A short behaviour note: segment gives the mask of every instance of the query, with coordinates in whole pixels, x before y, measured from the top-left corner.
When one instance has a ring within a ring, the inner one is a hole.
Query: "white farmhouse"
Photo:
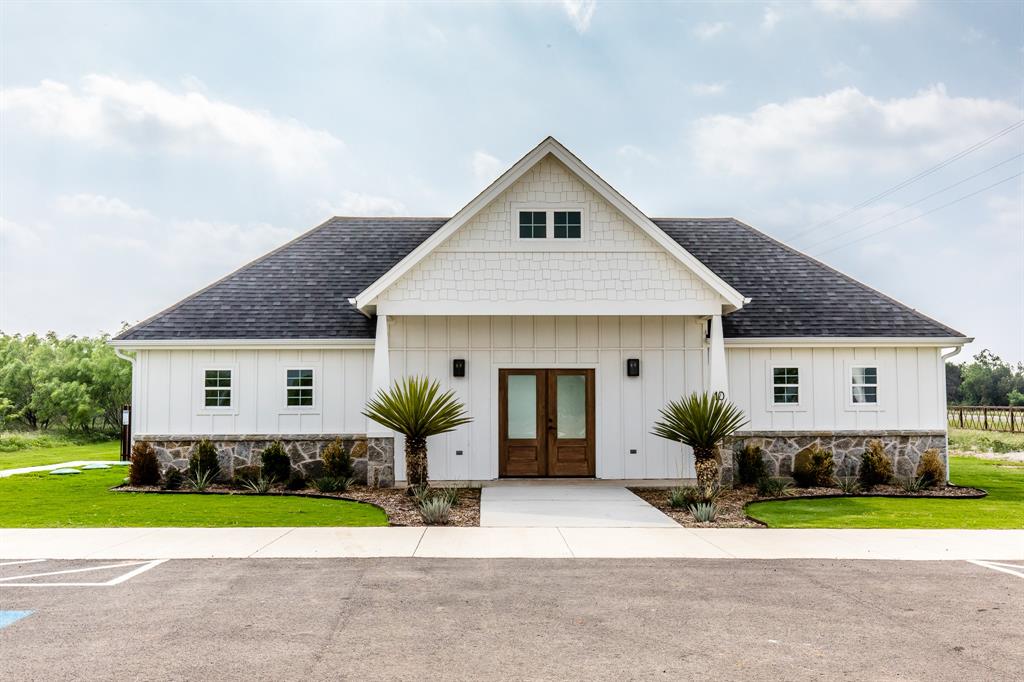
[[[479,482],[505,477],[589,477],[630,480],[693,478],[692,460],[679,446],[650,435],[652,424],[666,401],[697,391],[723,392],[746,412],[750,422],[740,437],[764,444],[774,473],[788,474],[794,452],[814,441],[834,450],[838,467],[850,471],[868,439],[880,438],[894,458],[898,473],[911,473],[921,451],[933,447],[946,451],[944,355],[970,339],[734,219],[650,219],[555,140],[548,137],[451,218],[334,218],[116,337],[113,344],[133,362],[133,438],[153,442],[164,464],[183,464],[194,441],[211,438],[227,469],[249,463],[270,440],[283,440],[297,466],[311,468],[322,445],[340,435],[357,458],[358,476],[374,486],[405,480],[401,440],[361,415],[369,395],[405,375],[427,375],[458,392],[475,421],[429,443],[429,476],[434,481]]]

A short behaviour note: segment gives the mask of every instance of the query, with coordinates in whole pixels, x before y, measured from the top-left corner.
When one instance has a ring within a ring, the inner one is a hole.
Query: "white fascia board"
[[[684,249],[599,176],[552,137],[548,137],[521,159],[462,209],[438,230],[356,297],[356,307],[362,310],[373,304],[378,296],[440,245],[509,187],[538,162],[550,153],[575,173],[659,245],[694,273],[724,299],[725,304],[734,309],[741,309],[746,299],[699,260]]]
[[[174,350],[191,350],[237,348],[249,350],[267,350],[280,349],[303,350],[332,349],[374,349],[374,339],[202,339],[161,339],[159,340],[115,340],[108,342],[114,349],[133,350],[153,349]]]
[[[969,337],[770,337],[763,338],[725,338],[725,345],[729,348],[784,347],[790,348],[809,347],[958,347],[974,341]]]
[[[459,302],[455,301],[413,301],[385,302],[377,305],[377,313],[392,316],[409,315],[420,316],[535,316],[647,315],[658,316],[708,316],[720,314],[722,305],[719,300],[703,301],[558,301],[548,302],[526,301],[506,301],[502,302],[482,301]]]

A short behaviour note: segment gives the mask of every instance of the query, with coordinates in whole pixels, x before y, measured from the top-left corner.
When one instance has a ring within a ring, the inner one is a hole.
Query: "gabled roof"
[[[471,201],[436,232],[370,285],[356,297],[356,306],[362,311],[373,305],[376,298],[413,267],[420,262],[533,167],[548,155],[554,156],[605,200],[619,211],[657,244],[691,271],[726,302],[727,310],[743,307],[744,296],[663,232],[644,214],[554,138],[549,136],[517,162]]]
[[[334,218],[116,337],[120,345],[130,346],[132,341],[246,339],[372,339],[375,325],[349,302],[449,222],[446,218]],[[753,300],[722,319],[726,338],[826,337],[963,338],[961,334],[732,218],[696,219],[654,219],[661,230],[729,284]]]

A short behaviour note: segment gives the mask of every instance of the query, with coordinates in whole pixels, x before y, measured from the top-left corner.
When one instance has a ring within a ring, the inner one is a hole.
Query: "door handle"
[[[548,422],[548,430],[551,431],[555,430],[555,424],[553,419],[549,417]]]

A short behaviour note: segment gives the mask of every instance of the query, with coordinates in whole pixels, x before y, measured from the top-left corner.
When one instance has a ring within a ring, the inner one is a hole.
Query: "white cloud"
[[[641,160],[650,163],[658,163],[657,157],[644,149],[635,145],[629,144],[620,146],[617,150],[617,154],[624,159],[633,160]]]
[[[43,230],[40,228],[32,228],[4,217],[0,215],[0,259],[7,255],[7,248],[16,245],[27,247],[37,245],[40,241]]]
[[[892,20],[904,16],[913,10],[917,4],[916,0],[815,0],[814,5],[818,10],[830,15],[846,19]]]
[[[146,219],[151,217],[147,210],[135,208],[120,199],[100,195],[85,193],[58,196],[56,203],[57,208],[63,213],[78,216],[97,216],[136,220]]]
[[[763,15],[761,25],[762,30],[771,32],[775,28],[781,19],[781,13],[776,8],[770,7],[765,7]]]
[[[495,180],[501,174],[505,167],[502,161],[490,154],[481,150],[477,150],[473,154],[471,161],[471,165],[476,182],[482,186],[488,185]]]
[[[950,97],[941,83],[909,97],[880,100],[849,87],[824,95],[762,105],[746,116],[718,115],[701,118],[694,125],[693,141],[696,158],[704,171],[770,179],[801,174],[812,176],[902,171],[945,158],[1021,119],[1024,114],[1016,105],[997,99]]]
[[[562,7],[576,31],[581,34],[586,33],[589,29],[596,7],[596,0],[562,0]]]
[[[860,76],[860,72],[856,69],[841,61],[826,65],[822,69],[822,74],[828,79],[841,81],[847,81]]]
[[[390,197],[386,197],[348,191],[343,191],[340,201],[335,202],[321,201],[318,206],[322,212],[343,216],[394,216],[406,213],[406,206],[400,201]]]
[[[173,92],[152,81],[127,81],[109,76],[94,74],[85,77],[78,88],[46,79],[34,87],[11,88],[0,91],[0,111],[4,112],[6,123],[15,122],[43,135],[57,136],[103,147],[115,146],[133,150],[154,149],[189,156],[223,155],[253,157],[285,175],[323,169],[330,155],[343,147],[343,143],[329,132],[312,129],[295,120],[209,98],[192,83],[185,93]]]
[[[729,22],[703,22],[694,27],[693,32],[695,36],[702,40],[709,40],[718,36],[732,26]]]
[[[695,83],[690,86],[691,93],[698,96],[711,96],[723,94],[729,85],[725,82],[714,82],[712,83]]]

